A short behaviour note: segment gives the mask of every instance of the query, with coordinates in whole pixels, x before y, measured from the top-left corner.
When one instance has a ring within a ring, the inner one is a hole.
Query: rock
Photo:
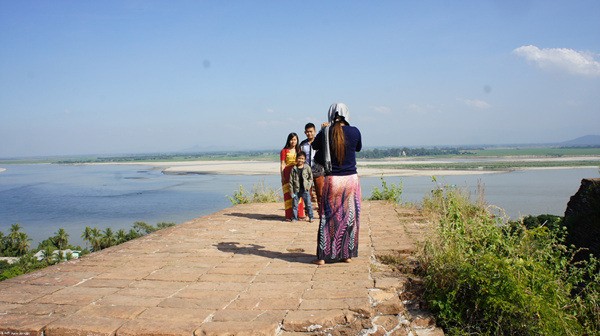
[[[596,256],[600,256],[600,179],[596,178],[594,179],[582,179],[580,187],[576,194],[571,197],[566,209],[564,219],[564,223],[568,231],[566,243],[575,245],[578,248],[583,248],[590,249],[581,253],[580,258],[585,258],[590,252]]]

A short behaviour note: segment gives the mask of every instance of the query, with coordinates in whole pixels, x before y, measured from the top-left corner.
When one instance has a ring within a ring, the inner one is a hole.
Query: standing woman
[[[319,226],[317,248],[317,259],[314,263],[321,266],[327,261],[337,261],[350,262],[351,258],[358,257],[359,229],[359,223],[361,203],[361,189],[356,167],[356,152],[360,151],[362,147],[361,135],[359,129],[349,125],[349,114],[347,106],[342,103],[335,103],[330,106],[328,113],[328,123],[323,124],[324,128],[318,134],[312,144],[313,149],[325,154],[322,158],[327,161],[326,149],[329,148],[331,165],[331,170],[325,177],[321,202],[323,208]],[[322,162],[327,166],[327,162]]]
[[[300,149],[299,148],[298,135],[295,133],[290,133],[287,138],[286,144],[280,153],[280,170],[283,193],[284,200],[285,216],[286,221],[291,221],[293,218],[293,201],[289,182],[291,170],[296,163],[296,156]],[[298,205],[298,218],[305,217],[304,210],[304,204],[301,199]]]

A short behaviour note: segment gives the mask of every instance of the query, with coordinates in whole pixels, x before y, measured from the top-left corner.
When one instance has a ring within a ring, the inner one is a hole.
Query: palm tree
[[[136,221],[138,222],[134,222],[133,227],[138,233],[140,236],[143,235],[151,233],[157,230],[155,229],[157,228],[153,227],[153,226],[141,221]]]
[[[109,247],[115,245],[115,237],[113,232],[111,228],[109,227],[104,230],[104,234],[102,239],[103,243],[103,247]]]
[[[27,253],[29,248],[30,242],[28,242],[32,239],[29,239],[26,233],[20,231],[22,227],[18,223],[14,223],[11,227],[9,235],[7,236],[8,240],[7,249],[11,251],[6,251],[13,256],[21,256]]]
[[[88,226],[86,226],[83,233],[82,232],[81,238],[85,241],[91,244],[91,239],[92,235],[91,233],[92,229]]]
[[[120,244],[127,241],[127,234],[124,229],[119,229],[116,234],[116,244]]]
[[[54,255],[51,246],[47,245],[46,246],[43,251],[43,256],[44,254],[42,261],[48,265],[52,265],[52,264],[56,263],[57,260]],[[60,250],[59,253],[60,255]]]
[[[69,235],[63,228],[59,228],[58,232],[57,232],[54,240],[59,250],[60,251],[65,250],[68,245],[68,239]]]
[[[22,227],[17,223],[11,225],[11,228],[9,233],[7,237],[9,242],[10,247],[14,252],[14,249],[17,244],[21,231],[20,231]]]
[[[132,240],[136,238],[140,237],[140,235],[135,229],[131,228],[128,233],[127,236],[127,240]]]
[[[20,232],[17,242],[16,249],[18,256],[22,256],[26,254],[29,250],[31,240],[26,233],[22,232]]]
[[[6,252],[7,246],[7,240],[2,231],[0,231],[0,256],[4,256],[4,255],[7,251]]]
[[[93,251],[98,251],[102,249],[102,245],[101,238],[102,236],[99,230],[99,229],[94,227],[90,232],[90,242],[92,246]]]

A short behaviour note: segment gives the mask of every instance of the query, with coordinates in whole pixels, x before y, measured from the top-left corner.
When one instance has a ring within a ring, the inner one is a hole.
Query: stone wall
[[[576,194],[571,197],[566,209],[564,219],[564,223],[568,230],[567,240],[567,244],[572,244],[580,248],[586,248],[590,250],[580,256],[583,257],[589,253],[593,253],[595,257],[600,257],[600,178],[594,179],[582,179],[580,187]]]

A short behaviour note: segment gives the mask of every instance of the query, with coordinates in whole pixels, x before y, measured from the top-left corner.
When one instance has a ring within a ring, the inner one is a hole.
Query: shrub
[[[527,227],[521,223],[506,224],[499,218],[492,215],[481,205],[474,205],[465,192],[456,188],[444,187],[435,189],[423,203],[424,210],[437,214],[439,221],[436,235],[425,243],[418,256],[426,286],[425,297],[431,309],[437,316],[438,323],[451,335],[475,334],[486,335],[569,335],[598,334],[598,264],[596,259],[574,265],[569,262],[574,252],[564,246],[561,233],[546,226]]]
[[[254,185],[252,189],[252,193],[247,192],[241,184],[238,189],[234,192],[233,196],[227,196],[230,201],[233,205],[239,204],[256,203],[269,203],[278,202],[282,199],[278,192],[274,189],[265,185],[264,181]]]
[[[234,205],[239,204],[245,204],[250,203],[250,199],[248,194],[247,192],[241,184],[238,189],[238,190],[234,191],[233,197],[229,196],[227,196],[232,204]]]
[[[402,181],[397,184],[392,184],[388,187],[387,183],[383,177],[380,178],[382,185],[382,191],[378,187],[374,187],[371,196],[367,199],[372,200],[382,200],[391,201],[397,203],[401,202],[401,196],[403,189]]]
[[[252,189],[252,198],[251,203],[272,203],[280,201],[280,196],[278,192],[274,189],[265,185],[264,180],[259,183],[254,185]]]

